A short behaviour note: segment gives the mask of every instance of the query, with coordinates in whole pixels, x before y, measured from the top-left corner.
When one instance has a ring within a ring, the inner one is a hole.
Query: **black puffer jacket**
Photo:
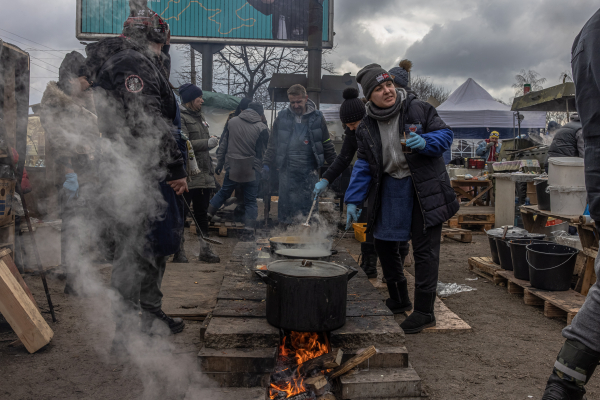
[[[584,143],[582,131],[582,125],[577,116],[575,121],[573,120],[555,132],[553,140],[548,152],[548,157],[584,157]]]
[[[442,155],[436,158],[414,152],[405,155],[411,173],[413,183],[425,222],[424,228],[435,226],[443,223],[450,219],[460,208],[454,189],[450,186],[450,181]],[[358,158],[368,162],[375,193],[374,207],[369,219],[367,231],[371,232],[381,206],[381,196],[383,172],[383,159],[382,142],[377,121],[367,115],[362,121],[356,132],[358,147]],[[449,128],[438,115],[434,107],[417,99],[415,95],[409,95],[403,106],[401,128],[415,124],[421,124],[424,134]]]
[[[600,46],[600,9],[590,19],[576,38],[572,48],[572,65],[573,77],[576,88],[576,97],[577,109],[582,122],[585,145],[585,177],[590,214],[595,221],[600,221],[600,161],[600,111],[600,54],[598,50]]]

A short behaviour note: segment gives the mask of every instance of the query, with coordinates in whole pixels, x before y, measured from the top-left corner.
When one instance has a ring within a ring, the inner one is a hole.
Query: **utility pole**
[[[191,44],[192,48],[202,53],[202,90],[212,92],[213,90],[213,66],[214,54],[222,50],[225,46],[221,44]]]
[[[197,84],[196,73],[195,56],[193,47],[190,44],[190,52],[191,72],[191,82],[194,86],[195,85]]]
[[[307,90],[309,98],[316,104],[317,109],[320,109],[321,78],[322,58],[323,14],[323,5],[317,0],[309,0],[309,19],[308,46],[306,50],[308,51],[308,86]]]

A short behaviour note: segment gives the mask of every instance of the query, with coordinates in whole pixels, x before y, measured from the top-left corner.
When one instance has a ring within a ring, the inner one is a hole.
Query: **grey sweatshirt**
[[[384,173],[389,173],[393,178],[400,179],[410,176],[410,170],[403,152],[400,140],[401,136],[399,124],[400,112],[395,117],[387,121],[378,121],[379,130],[382,142],[383,160]]]

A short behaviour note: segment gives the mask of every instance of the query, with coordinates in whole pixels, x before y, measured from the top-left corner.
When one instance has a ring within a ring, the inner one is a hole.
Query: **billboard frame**
[[[288,41],[268,39],[244,39],[236,38],[234,39],[222,38],[192,37],[178,36],[171,36],[171,44],[188,44],[192,43],[205,44],[219,44],[230,45],[253,46],[279,47],[300,48],[304,48],[308,47],[308,41]],[[81,28],[82,24],[82,0],[76,0],[76,37],[78,40],[91,41],[97,41],[106,38],[119,36],[119,34],[84,33]],[[329,33],[329,41],[323,41],[323,49],[333,49],[333,41],[335,33],[333,29],[334,15],[334,4],[335,0],[329,0],[329,12],[328,16],[329,20]]]

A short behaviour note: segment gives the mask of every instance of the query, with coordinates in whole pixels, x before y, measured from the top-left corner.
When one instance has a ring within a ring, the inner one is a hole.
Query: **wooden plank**
[[[466,207],[471,206],[476,202],[485,194],[490,191],[493,187],[490,183],[490,186],[488,187],[471,200],[464,206]]]
[[[0,312],[10,325],[30,353],[34,353],[49,343],[53,336],[53,332],[44,319],[36,307],[19,284],[4,261],[0,260]]]
[[[566,318],[567,316],[567,312],[555,306],[551,303],[549,301],[545,301],[544,306],[544,315],[549,318]]]
[[[39,307],[26,283],[25,282],[13,261],[10,255],[10,249],[8,254],[0,258],[4,262],[11,272],[19,284],[36,307],[39,311]],[[2,253],[5,253],[4,249]]]
[[[589,257],[588,255],[586,262],[581,288],[581,294],[586,297],[591,287],[596,281],[596,277],[594,265],[595,265],[595,258]]]
[[[550,211],[544,210],[539,210],[537,205],[532,205],[528,206],[522,205],[520,209],[522,213],[532,214],[555,218],[563,220],[573,224],[579,224],[580,215],[565,215],[554,213]]]
[[[465,215],[495,215],[495,211],[494,207],[488,206],[467,207],[461,206],[458,211],[456,215],[458,216]],[[514,198],[513,200],[513,206],[514,204]]]
[[[524,302],[526,305],[539,306],[543,306],[546,302],[542,299],[541,299],[527,289],[524,289]]]
[[[227,237],[228,235],[228,229],[225,227],[219,227],[218,232],[218,236],[223,237]]]
[[[509,280],[508,283],[507,288],[509,293],[512,294],[523,294],[524,292],[524,288]]]
[[[551,291],[545,291],[533,288],[527,289],[533,294],[559,308],[562,310],[568,312],[577,313],[585,301],[585,296],[572,290],[556,292],[558,291],[549,292]]]

